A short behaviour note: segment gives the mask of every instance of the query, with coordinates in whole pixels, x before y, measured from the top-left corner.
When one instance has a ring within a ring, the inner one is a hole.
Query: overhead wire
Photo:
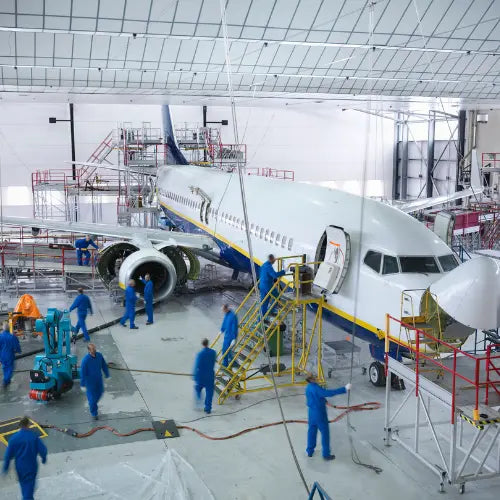
[[[228,91],[230,99],[235,143],[239,145],[239,140],[235,100],[232,83],[232,74],[226,14],[225,1],[219,0],[221,15],[221,24],[223,32],[225,55],[225,63],[228,81]],[[257,278],[252,245],[250,234],[250,228],[244,181],[243,170],[241,163],[238,158],[237,166],[242,206],[249,257],[252,279],[254,286],[257,304],[261,303],[257,285]],[[310,490],[299,462],[292,443],[279,393],[272,368],[270,371],[272,384],[276,397],[286,437],[297,471],[307,493],[310,494]],[[270,356],[270,351],[268,343],[261,309],[258,306],[259,322],[260,331],[266,347],[266,354],[269,366],[273,366]]]
[[[358,301],[360,286],[360,269],[362,261],[362,247],[364,230],[364,220],[366,197],[367,168],[370,145],[370,135],[371,117],[369,114],[367,118],[365,138],[365,152],[362,173],[362,181],[363,192],[360,201],[359,240],[358,268],[355,281],[354,294],[354,307],[351,333],[352,339],[350,362],[349,383],[352,384],[353,377],[356,330],[356,323],[358,315]],[[354,429],[350,421],[349,411],[346,415],[346,421],[347,431],[351,452],[351,459],[355,464],[374,471],[378,474],[383,471],[380,467],[370,464],[361,461],[355,447],[352,433]],[[370,0],[368,0],[365,6],[369,8],[369,39],[371,44],[373,37],[373,15],[374,3]],[[373,65],[372,52],[370,52],[369,59],[369,74]],[[351,391],[347,391],[347,406],[350,407]],[[371,111],[371,95],[368,102],[368,111]]]

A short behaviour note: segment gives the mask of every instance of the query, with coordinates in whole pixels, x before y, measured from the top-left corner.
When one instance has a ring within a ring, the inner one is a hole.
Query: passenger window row
[[[290,252],[293,247],[293,238],[288,238],[287,236],[252,223],[250,226],[250,234],[255,237],[261,239],[282,248],[287,248]],[[245,229],[244,220],[222,211],[208,207],[207,216],[211,216],[215,219],[230,225],[238,229],[243,230]],[[201,203],[186,197],[171,192],[167,192],[166,195],[169,199],[195,209],[201,209]]]

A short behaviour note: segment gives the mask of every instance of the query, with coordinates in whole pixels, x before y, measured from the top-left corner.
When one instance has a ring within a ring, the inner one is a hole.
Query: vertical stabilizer
[[[167,164],[172,165],[187,165],[188,162],[181,151],[179,149],[176,142],[169,107],[169,105],[162,105],[162,118],[164,135],[167,146]]]

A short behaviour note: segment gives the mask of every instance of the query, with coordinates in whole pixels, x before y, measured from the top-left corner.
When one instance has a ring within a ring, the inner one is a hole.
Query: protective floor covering
[[[207,487],[199,477],[193,467],[174,450],[166,450],[162,457],[155,457],[160,461],[157,466],[150,471],[145,472],[141,471],[141,464],[132,461],[113,464],[93,470],[88,470],[83,473],[73,470],[54,476],[45,477],[38,481],[36,497],[41,499],[58,498],[70,498],[74,500],[86,499],[153,500],[210,500],[214,498]],[[19,491],[17,486],[13,485],[2,490],[2,499],[7,500],[19,499]]]

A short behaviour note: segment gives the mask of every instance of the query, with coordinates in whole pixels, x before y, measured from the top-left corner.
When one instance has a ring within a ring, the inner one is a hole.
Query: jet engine
[[[197,279],[200,269],[200,265],[197,257],[191,249],[162,244],[154,245],[144,248],[130,242],[120,241],[103,248],[100,252],[97,270],[101,279],[108,288],[117,277],[120,286],[126,286],[130,279],[136,279],[136,291],[142,294],[144,286],[138,278],[150,272],[154,286],[154,296],[156,301],[164,299],[171,295],[177,285],[184,285],[188,279]]]
[[[136,290],[142,295],[144,286],[139,278],[149,272],[151,274],[154,286],[154,296],[156,301],[166,298],[174,291],[178,278],[175,266],[169,257],[152,246],[147,248],[141,248],[132,243],[120,241],[101,249],[97,269],[100,277],[108,288],[118,275],[118,284],[125,287],[130,279],[136,279]]]

